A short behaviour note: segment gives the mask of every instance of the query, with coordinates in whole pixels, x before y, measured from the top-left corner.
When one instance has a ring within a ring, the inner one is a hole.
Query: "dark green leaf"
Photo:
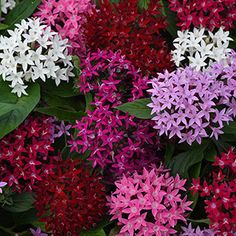
[[[210,225],[208,224],[210,224],[210,220],[208,218],[206,219],[202,219],[198,220],[188,219],[188,221],[196,223],[202,223]]]
[[[8,211],[11,212],[17,213],[22,212],[28,211],[29,209],[33,208],[34,198],[32,194],[33,193],[25,192],[20,194],[15,194],[13,197],[13,205],[9,206],[4,206],[3,208]]]
[[[33,222],[37,221],[36,213],[37,213],[36,209],[32,208],[31,209],[25,212],[18,213],[14,213],[13,216],[15,223],[16,226],[32,224]]]
[[[117,107],[115,107],[119,110],[129,114],[129,115],[134,116],[141,119],[151,119],[152,117],[151,113],[151,109],[148,107],[146,106],[151,102],[150,98],[145,98],[141,99],[138,99],[132,102],[126,103],[121,105]]]
[[[60,120],[69,121],[74,123],[76,119],[77,120],[79,119],[86,114],[83,113],[85,112],[79,111],[80,112],[76,111],[64,110],[60,108],[52,107],[39,107],[41,108],[37,108],[36,111],[41,113],[44,114],[48,115],[55,116]]]
[[[200,175],[201,168],[202,164],[202,162],[198,162],[198,163],[190,167],[189,172],[189,176],[192,178],[198,178]]]
[[[151,0],[139,0],[138,3],[139,8],[142,9],[148,9],[148,5],[150,1]]]
[[[217,153],[216,149],[214,145],[209,145],[207,149],[205,151],[205,155],[204,159],[210,162],[214,162],[215,160],[215,156],[216,158]]]
[[[96,229],[98,230],[94,230],[87,232],[85,232],[81,233],[81,236],[106,236],[106,234],[104,230],[102,229]]]
[[[165,149],[165,153],[164,158],[165,160],[165,164],[168,166],[171,160],[175,150],[175,144],[173,143],[168,143]]]
[[[167,29],[170,34],[174,37],[176,37],[177,33],[176,18],[176,17],[175,13],[170,10],[168,6],[168,4],[169,4],[167,0],[161,0],[161,3],[163,7],[162,13],[163,11],[163,15],[167,17],[167,23],[168,21]]]
[[[31,84],[27,89],[28,96],[23,96],[19,98],[15,95],[11,93],[11,90],[5,82],[1,81],[0,82],[0,95],[1,93],[0,102],[0,138],[1,138],[19,126],[25,119],[38,103],[40,99],[40,88],[38,84]]]
[[[71,80],[67,83],[68,82],[62,82],[57,86],[55,85],[55,81],[51,80],[47,80],[45,83],[41,83],[41,85],[43,92],[47,93],[51,95],[55,95],[61,97],[68,97],[77,96],[80,94],[78,89],[74,88],[74,85],[73,80]]]
[[[18,23],[23,19],[25,19],[32,15],[32,14],[35,10],[41,1],[42,0],[24,0],[22,1],[14,7],[7,15],[4,23],[10,26],[9,27],[9,28],[13,28],[14,26],[14,24]]]
[[[209,140],[207,140],[207,141],[200,145],[196,147],[191,148],[187,151],[179,154],[173,158],[168,166],[171,170],[174,175],[178,173],[182,176],[186,178],[190,177],[189,176],[189,172],[188,174],[190,167],[202,161],[204,157],[204,151],[207,147],[209,144]]]
[[[88,111],[92,111],[93,109],[92,105],[91,104],[92,100],[93,102],[93,97],[91,93],[87,93],[85,96],[86,106],[86,110],[85,108],[86,112]]]

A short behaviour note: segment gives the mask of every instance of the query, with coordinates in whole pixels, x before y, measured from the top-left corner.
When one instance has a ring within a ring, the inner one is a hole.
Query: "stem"
[[[16,233],[11,230],[13,228],[6,228],[2,226],[0,226],[0,230],[4,230],[2,231],[9,233],[11,235],[15,236]]]

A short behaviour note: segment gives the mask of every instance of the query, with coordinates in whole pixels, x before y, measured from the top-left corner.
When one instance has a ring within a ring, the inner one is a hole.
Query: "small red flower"
[[[105,207],[106,201],[105,192],[105,188],[101,181],[101,177],[95,172],[91,175],[89,168],[77,161],[67,160],[62,162],[55,168],[55,172],[49,175],[42,181],[41,181],[36,190],[36,199],[35,206],[38,211],[38,215],[42,221],[46,223],[46,228],[58,236],[73,235],[78,235],[83,230],[88,230],[96,226],[98,222],[100,222],[106,211]]]

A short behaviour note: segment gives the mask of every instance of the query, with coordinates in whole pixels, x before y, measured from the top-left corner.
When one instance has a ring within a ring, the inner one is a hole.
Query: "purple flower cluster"
[[[160,73],[157,78],[154,78],[151,83],[152,85],[152,89],[148,90],[151,94],[151,99],[152,101],[148,106],[152,108],[152,114],[154,114],[155,125],[154,128],[158,130],[160,135],[166,134],[170,138],[177,136],[181,142],[187,141],[187,143],[191,145],[195,140],[200,144],[203,137],[215,137],[217,140],[219,135],[223,133],[222,129],[225,123],[232,121],[236,114],[236,102],[235,98],[236,92],[236,57],[234,52],[232,52],[227,66],[222,63],[215,63],[207,70],[203,72],[195,70],[189,67],[171,72]]]
[[[116,189],[108,199],[108,205],[110,208],[110,214],[113,215],[112,219],[118,219],[118,224],[123,226],[122,227],[119,235],[123,236],[127,235],[131,236],[135,235],[140,236],[151,236],[149,235],[165,236],[170,235],[176,232],[174,228],[178,221],[186,221],[186,212],[191,210],[190,206],[192,202],[188,201],[186,196],[182,195],[186,190],[184,187],[186,180],[181,179],[177,174],[176,177],[171,177],[169,171],[165,169],[161,166],[160,168],[154,168],[149,171],[144,168],[142,173],[138,174],[136,171],[132,176],[126,177],[125,175],[119,180],[115,181]]]
[[[110,51],[99,51],[88,56],[82,65],[82,73],[78,83],[80,90],[85,93],[92,92],[94,95],[94,102],[92,103],[96,108],[92,111],[88,111],[88,116],[77,122],[74,127],[77,131],[77,138],[68,142],[71,146],[71,151],[75,150],[76,152],[83,153],[88,150],[92,151],[88,159],[93,161],[94,167],[98,164],[103,168],[109,165],[119,174],[137,169],[138,170],[143,168],[143,165],[147,164],[157,159],[158,141],[157,136],[153,128],[153,121],[139,120],[127,115],[122,114],[114,108],[122,102],[133,100],[144,96],[143,91],[147,90],[147,77],[141,77],[139,71],[135,70],[131,63],[118,53],[114,53]]]
[[[205,229],[201,230],[199,226],[195,229],[196,228],[192,228],[192,224],[190,222],[189,225],[186,227],[182,227],[183,232],[178,236],[215,236],[216,234],[213,230],[209,229]]]

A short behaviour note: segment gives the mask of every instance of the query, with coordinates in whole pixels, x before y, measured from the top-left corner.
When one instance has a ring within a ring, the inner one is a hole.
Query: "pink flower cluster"
[[[78,54],[76,55],[82,56],[86,50],[83,25],[86,23],[86,14],[92,14],[92,9],[95,7],[91,0],[42,0],[42,4],[39,7],[38,12],[35,13],[35,16],[37,16],[42,20],[49,26],[54,30],[59,33],[63,39],[67,38],[72,47],[69,49],[71,53]]]
[[[89,160],[92,160],[94,166],[98,164],[103,168],[110,164],[112,165],[112,169],[115,169],[117,173],[121,173],[137,169],[143,168],[143,165],[157,159],[158,141],[153,128],[153,122],[135,119],[127,115],[122,115],[120,112],[113,109],[122,102],[129,101],[143,96],[143,92],[147,87],[147,83],[148,79],[146,77],[142,78],[139,72],[135,70],[131,63],[118,53],[114,53],[110,51],[99,51],[96,53],[89,54],[82,65],[82,73],[78,83],[81,91],[85,93],[93,91],[95,100],[92,104],[96,106],[93,111],[88,111],[88,116],[77,122],[74,127],[77,131],[77,139],[70,141],[71,149],[81,153],[90,150]]]
[[[119,235],[140,236],[148,236],[152,235],[161,236],[168,236],[176,232],[174,229],[179,220],[186,222],[186,211],[190,211],[191,202],[187,201],[187,197],[182,195],[186,191],[184,187],[186,180],[182,180],[177,174],[176,177],[171,177],[169,171],[161,167],[157,168],[154,168],[149,171],[144,168],[142,173],[138,174],[136,171],[132,176],[128,176],[123,175],[123,177],[115,182],[116,189],[108,199],[108,205],[110,208],[110,214],[113,215],[112,219],[118,219],[118,224],[122,226],[121,230]]]
[[[151,98],[152,102],[148,106],[152,108],[153,119],[157,124],[153,127],[158,130],[160,135],[166,134],[170,138],[177,136],[181,142],[187,141],[187,143],[191,145],[195,140],[200,144],[203,137],[214,137],[218,140],[218,135],[223,133],[222,129],[225,123],[232,121],[236,114],[236,102],[235,98],[236,84],[236,61],[235,54],[231,54],[231,58],[228,66],[226,66],[222,63],[214,63],[211,68],[205,72],[197,71],[188,67],[169,73],[167,70],[164,74],[159,73],[158,78],[153,79],[151,83],[153,88],[148,90],[151,94]]]
[[[41,181],[44,176],[47,175],[53,171],[54,164],[58,157],[48,155],[55,150],[52,146],[54,133],[53,124],[54,119],[43,117],[30,117],[17,129],[6,136],[0,141],[0,178],[11,186],[17,191],[32,191],[37,181]]]
[[[172,11],[176,12],[179,20],[178,26],[179,26],[183,29],[190,29],[192,26],[197,27],[202,26],[211,30],[215,28],[219,28],[223,25],[226,30],[233,28],[236,17],[236,4],[235,0],[222,0],[218,1],[214,0],[203,0],[200,2],[197,0],[187,0],[183,1],[177,0],[169,0],[169,6]]]
[[[209,219],[211,223],[211,228],[213,228],[218,236],[233,236],[236,231],[236,176],[235,178],[236,170],[236,154],[235,150],[231,148],[227,153],[222,153],[221,157],[216,157],[216,161],[213,165],[219,168],[214,170],[212,175],[208,176],[207,180],[204,180],[201,184],[199,179],[193,181],[191,189],[194,193],[199,192],[201,197],[204,197],[206,206],[205,209]]]

